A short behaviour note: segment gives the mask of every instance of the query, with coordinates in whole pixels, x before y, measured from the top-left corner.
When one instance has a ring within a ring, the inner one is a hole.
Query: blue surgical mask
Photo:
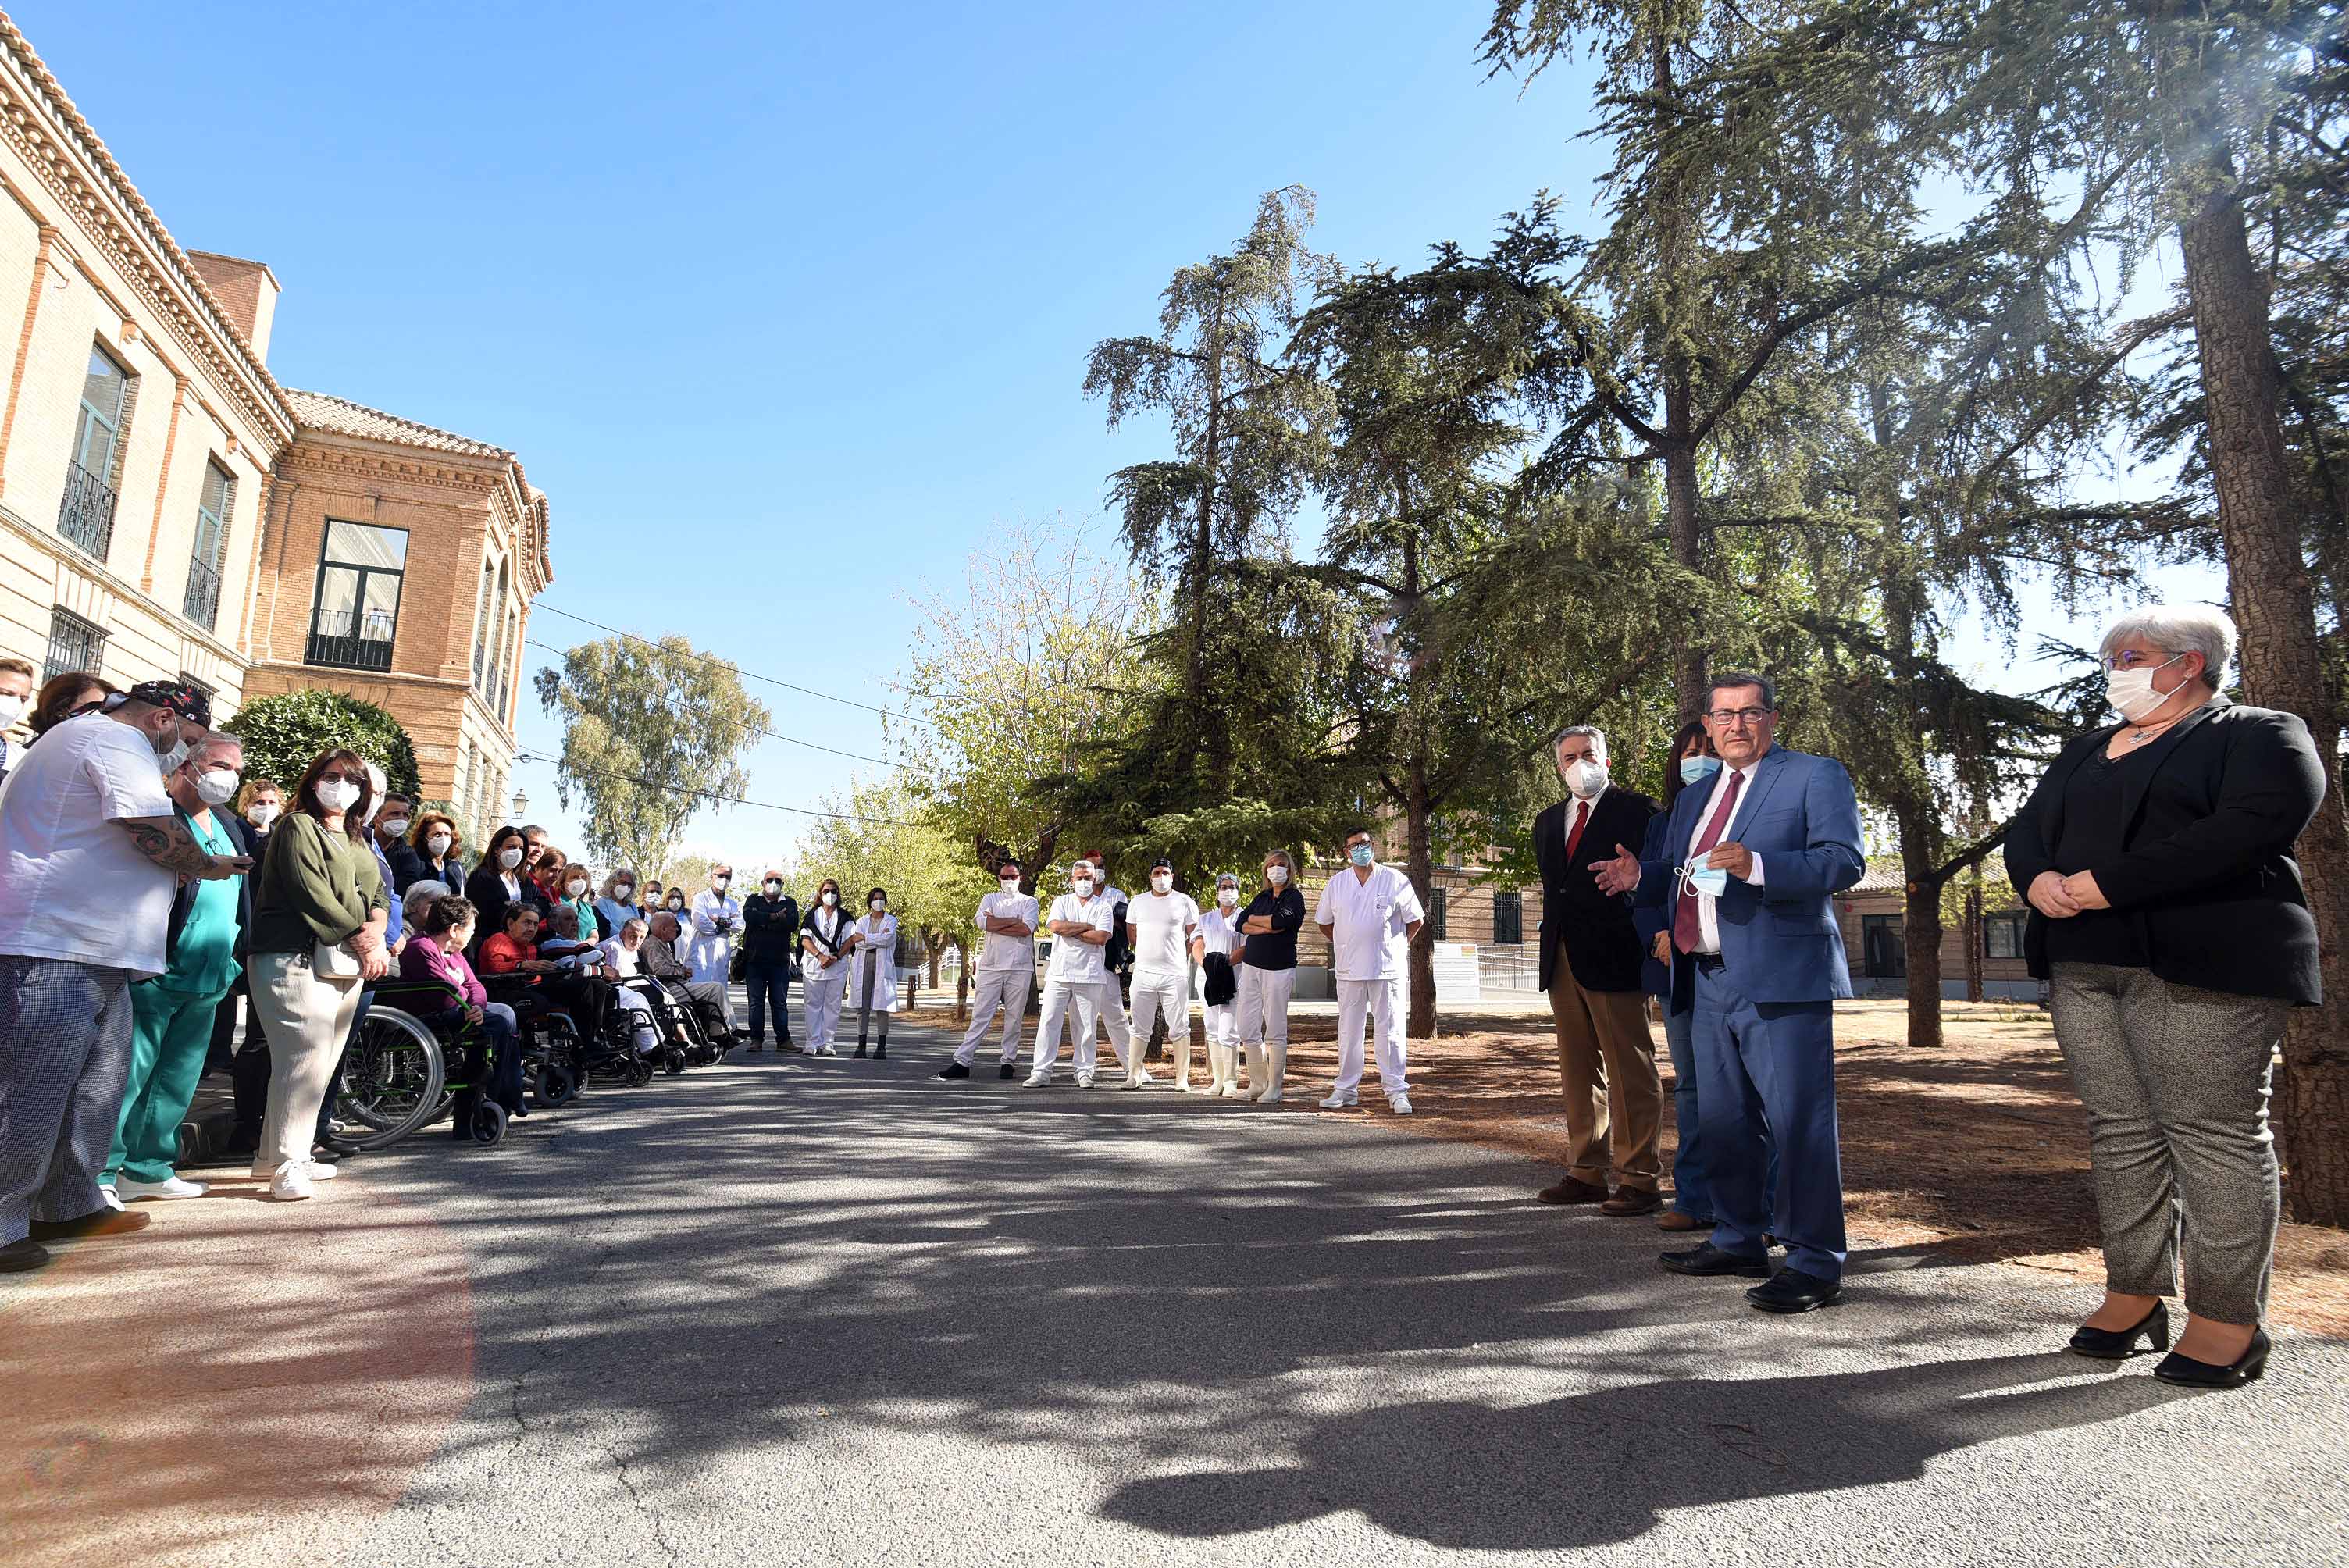
[[[1711,756],[1698,756],[1681,758],[1679,764],[1680,774],[1684,785],[1694,785],[1718,772],[1722,765],[1719,758]]]
[[[1725,891],[1729,874],[1725,869],[1692,866],[1682,868],[1682,873],[1691,890],[1700,895],[1720,897]]]
[[[1374,854],[1372,846],[1365,844],[1351,847],[1349,851],[1349,857],[1353,866],[1368,868],[1374,863]]]

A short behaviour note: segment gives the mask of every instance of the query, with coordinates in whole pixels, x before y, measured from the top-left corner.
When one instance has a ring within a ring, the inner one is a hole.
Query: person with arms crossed
[[[1610,783],[1605,734],[1595,726],[1578,725],[1561,730],[1554,740],[1555,761],[1570,797],[1539,813],[1532,836],[1544,894],[1537,983],[1549,997],[1557,1042],[1568,1139],[1568,1165],[1560,1180],[1537,1195],[1552,1204],[1597,1204],[1609,1216],[1636,1216],[1660,1208],[1661,1088],[1640,985],[1641,954],[1629,901],[1599,892],[1588,869],[1609,856],[1611,845],[1641,843],[1657,807],[1651,799]]]
[[[986,934],[978,958],[970,1024],[951,1061],[936,1076],[948,1079],[968,1078],[987,1030],[999,1010],[1004,1016],[999,1078],[1013,1078],[1025,1006],[1034,980],[1038,900],[1021,892],[1022,868],[1017,860],[1006,858],[999,867],[999,890],[981,898],[974,923]]]
[[[1335,1110],[1355,1106],[1364,1066],[1364,1028],[1367,1016],[1374,1030],[1381,1085],[1395,1115],[1413,1113],[1408,1096],[1406,1051],[1402,1034],[1406,1015],[1407,951],[1424,925],[1424,907],[1405,872],[1377,862],[1372,833],[1363,826],[1349,831],[1343,841],[1349,863],[1326,883],[1314,915],[1316,924],[1331,945],[1339,994],[1339,1071],[1332,1093],[1319,1105]]]
[[[1131,1061],[1135,1048],[1116,995],[1116,980],[1108,974],[1103,957],[1114,930],[1115,915],[1108,897],[1097,891],[1093,863],[1080,860],[1071,872],[1071,892],[1059,896],[1050,907],[1046,928],[1053,938],[1028,1087],[1047,1087],[1051,1080],[1064,1021],[1077,1001],[1091,998],[1109,1028],[1120,1061]],[[1071,1041],[1072,1067],[1079,1088],[1091,1088],[1094,1080],[1098,1046],[1088,1033]]]
[[[1745,1295],[1757,1310],[1804,1313],[1837,1298],[1847,1251],[1834,1080],[1833,1000],[1852,995],[1832,896],[1857,882],[1865,869],[1857,804],[1847,771],[1837,762],[1774,746],[1778,712],[1774,686],[1762,676],[1729,671],[1713,680],[1704,721],[1723,766],[1710,786],[1683,790],[1664,840],[1675,857],[1646,862],[1623,844],[1593,872],[1600,889],[1671,909],[1672,1007],[1693,1010],[1702,1137],[1716,1224],[1708,1243],[1660,1255],[1663,1267],[1675,1274],[1764,1278]],[[1786,1266],[1771,1274],[1766,1238],[1775,1235],[1787,1246]],[[1765,1171],[1773,1145],[1779,1160],[1776,1192],[1771,1197]]]
[[[1268,1104],[1282,1102],[1288,1045],[1288,1015],[1296,978],[1298,935],[1308,915],[1302,893],[1294,884],[1294,862],[1287,851],[1269,851],[1263,862],[1264,885],[1242,913],[1239,928],[1245,943],[1237,966],[1237,1035],[1249,1061],[1247,1099]]]
[[[1125,920],[1128,940],[1134,956],[1131,1035],[1137,1046],[1150,1041],[1156,1023],[1164,1022],[1174,1086],[1187,1094],[1191,1049],[1188,997],[1190,967],[1204,955],[1198,938],[1199,908],[1189,895],[1173,891],[1173,862],[1163,856],[1154,862],[1149,873],[1149,891],[1127,903]],[[1136,1089],[1152,1081],[1144,1072],[1140,1050],[1128,1060],[1123,1089]]]
[[[815,903],[802,921],[800,941],[807,1055],[830,1058],[838,1056],[833,1041],[850,975],[843,961],[853,922],[840,907],[840,891],[837,880],[827,877],[821,883]]]
[[[746,900],[743,908],[743,965],[749,1006],[750,1053],[764,1051],[767,1013],[771,1012],[780,1052],[795,1052],[787,1013],[792,952],[798,944],[801,914],[795,899],[786,892],[781,869],[771,869],[762,878],[761,890]]]
[[[243,856],[217,857],[189,831],[164,784],[206,735],[211,710],[203,693],[174,682],[138,685],[111,709],[62,721],[27,750],[0,792],[0,1273],[37,1269],[51,1258],[43,1242],[140,1229],[149,1216],[119,1212],[98,1181],[112,1146],[129,1069],[133,1025],[132,982],[166,972],[170,911],[180,879],[222,880],[250,870]]]

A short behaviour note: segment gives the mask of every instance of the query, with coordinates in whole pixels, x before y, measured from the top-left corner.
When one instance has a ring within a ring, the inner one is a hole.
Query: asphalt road
[[[2147,1359],[2116,1369],[2055,1353],[2088,1295],[2005,1265],[1951,1267],[1915,1253],[1860,1257],[1845,1304],[1796,1320],[1752,1313],[1734,1282],[1684,1282],[1658,1271],[1651,1227],[1529,1202],[1547,1173],[1516,1158],[1402,1131],[1383,1112],[1298,1115],[1173,1095],[932,1080],[941,1045],[901,1029],[889,1063],[750,1057],[528,1121],[493,1153],[428,1139],[357,1164],[331,1197],[452,1248],[471,1280],[471,1345],[469,1391],[383,1504],[302,1545],[303,1561],[364,1563],[1400,1563],[1561,1560],[1631,1563],[2339,1564],[2349,1553],[2349,1345],[2287,1335],[2267,1381],[2238,1394],[2192,1396],[2156,1385]],[[263,1526],[209,1542],[207,1563],[284,1562],[290,1542]]]

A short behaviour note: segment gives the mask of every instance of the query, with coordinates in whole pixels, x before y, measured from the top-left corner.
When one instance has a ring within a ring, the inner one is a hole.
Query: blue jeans
[[[762,1043],[765,1032],[766,1013],[771,1004],[779,1041],[791,1041],[788,1007],[790,972],[787,959],[771,962],[746,961],[745,980],[749,1001],[749,1033],[751,1043]]]
[[[1711,1189],[1705,1171],[1693,1034],[1694,1012],[1672,1013],[1666,996],[1665,1026],[1669,1056],[1675,1079],[1673,1096],[1677,1137],[1672,1172],[1674,1210],[1710,1225],[1714,1220]],[[1777,1154],[1772,1143],[1766,1160],[1765,1201],[1774,1202],[1777,1182]]]

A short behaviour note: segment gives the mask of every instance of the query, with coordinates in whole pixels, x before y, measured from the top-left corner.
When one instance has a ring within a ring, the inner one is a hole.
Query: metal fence
[[[100,478],[70,460],[57,525],[59,534],[95,558],[103,561],[109,553],[117,502],[116,493]]]

